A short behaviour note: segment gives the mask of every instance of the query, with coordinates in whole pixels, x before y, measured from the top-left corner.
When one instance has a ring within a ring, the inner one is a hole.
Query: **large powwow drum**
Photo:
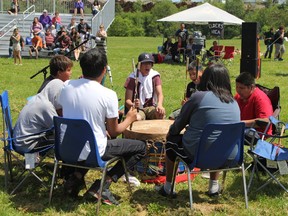
[[[175,121],[172,120],[145,120],[141,121],[136,121],[124,131],[124,137],[131,139],[141,140],[146,142],[146,147],[147,153],[146,157],[139,162],[136,166],[136,169],[140,174],[142,180],[148,179],[160,175],[165,175],[165,150],[166,136],[169,130],[170,125]]]

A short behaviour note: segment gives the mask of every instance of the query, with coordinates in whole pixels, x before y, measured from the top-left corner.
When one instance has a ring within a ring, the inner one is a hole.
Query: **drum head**
[[[132,124],[132,127],[129,126],[123,133],[125,138],[141,140],[156,140],[160,141],[162,140],[166,140],[166,136],[169,130],[170,126],[174,121],[172,120],[144,120],[142,121],[137,121]]]

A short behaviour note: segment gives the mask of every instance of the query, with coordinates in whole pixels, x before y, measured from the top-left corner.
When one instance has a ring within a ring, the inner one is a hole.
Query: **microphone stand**
[[[32,79],[38,75],[38,74],[43,73],[44,77],[44,81],[46,79],[47,71],[47,69],[51,66],[49,65],[46,66],[40,70],[35,74],[30,77],[30,79]],[[63,55],[66,56],[67,56],[73,52],[71,51],[75,51],[74,50],[79,48],[80,47],[84,44],[88,42],[91,39],[93,39],[93,37],[88,37],[90,38],[86,39],[77,46],[72,49],[68,52]]]

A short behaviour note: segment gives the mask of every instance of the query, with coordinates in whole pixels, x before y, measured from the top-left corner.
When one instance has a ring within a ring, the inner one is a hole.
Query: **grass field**
[[[195,209],[192,213],[189,208],[189,198],[186,183],[177,184],[176,189],[179,195],[176,200],[165,199],[157,194],[153,189],[153,185],[143,184],[138,188],[134,188],[132,198],[128,195],[125,184],[120,181],[117,185],[113,184],[112,191],[117,195],[121,203],[120,207],[101,205],[100,215],[206,215],[286,215],[288,210],[288,197],[281,188],[274,184],[270,184],[260,192],[253,193],[253,191],[260,183],[256,180],[249,195],[249,210],[245,209],[241,176],[238,172],[228,173],[227,184],[223,195],[217,199],[211,199],[205,195],[208,181],[200,177],[195,178],[194,189],[194,195]],[[1,149],[0,164],[0,215],[95,215],[95,203],[86,201],[81,197],[77,200],[73,200],[65,196],[61,187],[55,190],[52,205],[48,206],[48,189],[40,187],[38,183],[31,178],[14,196],[9,196],[4,187],[3,154]],[[23,66],[13,65],[13,59],[0,58],[0,91],[7,89],[9,93],[12,114],[14,124],[20,111],[26,102],[26,98],[36,93],[43,80],[43,76],[41,73],[31,80],[30,77],[49,64],[49,59],[23,59]],[[108,42],[108,58],[113,78],[113,87],[121,100],[119,105],[124,104],[124,90],[123,85],[132,68],[132,58],[136,63],[138,55],[142,52],[157,53],[157,46],[162,44],[162,38],[130,38],[109,37]],[[153,68],[161,73],[163,84],[163,91],[165,99],[164,104],[167,114],[179,107],[187,83],[184,64],[155,64]],[[261,78],[256,82],[268,87],[280,86],[281,92],[281,102],[282,110],[280,116],[281,120],[288,121],[287,115],[288,103],[286,99],[288,92],[287,82],[288,78],[288,55],[284,54],[284,62],[262,59],[262,67]],[[235,92],[235,79],[240,70],[240,55],[236,55],[231,65],[227,66],[229,70],[234,94]],[[241,40],[222,40],[219,44],[232,45],[241,50]],[[73,78],[77,78],[81,73],[78,62],[74,62]],[[97,174],[91,172],[86,180],[88,185],[96,178]],[[105,84],[108,88],[112,88],[111,84],[108,77]],[[265,51],[264,44],[261,40],[261,52]],[[212,41],[206,41],[207,48],[212,45]],[[286,176],[281,178],[284,182],[288,180]],[[265,176],[260,176],[263,181]],[[247,172],[247,177],[251,173]],[[49,175],[46,180],[50,180]]]

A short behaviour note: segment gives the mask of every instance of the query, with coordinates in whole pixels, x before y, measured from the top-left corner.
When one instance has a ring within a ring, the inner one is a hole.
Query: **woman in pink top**
[[[55,25],[56,31],[58,32],[59,31],[62,24],[61,19],[60,15],[59,17],[59,12],[55,12],[55,15],[52,19],[52,24]]]

